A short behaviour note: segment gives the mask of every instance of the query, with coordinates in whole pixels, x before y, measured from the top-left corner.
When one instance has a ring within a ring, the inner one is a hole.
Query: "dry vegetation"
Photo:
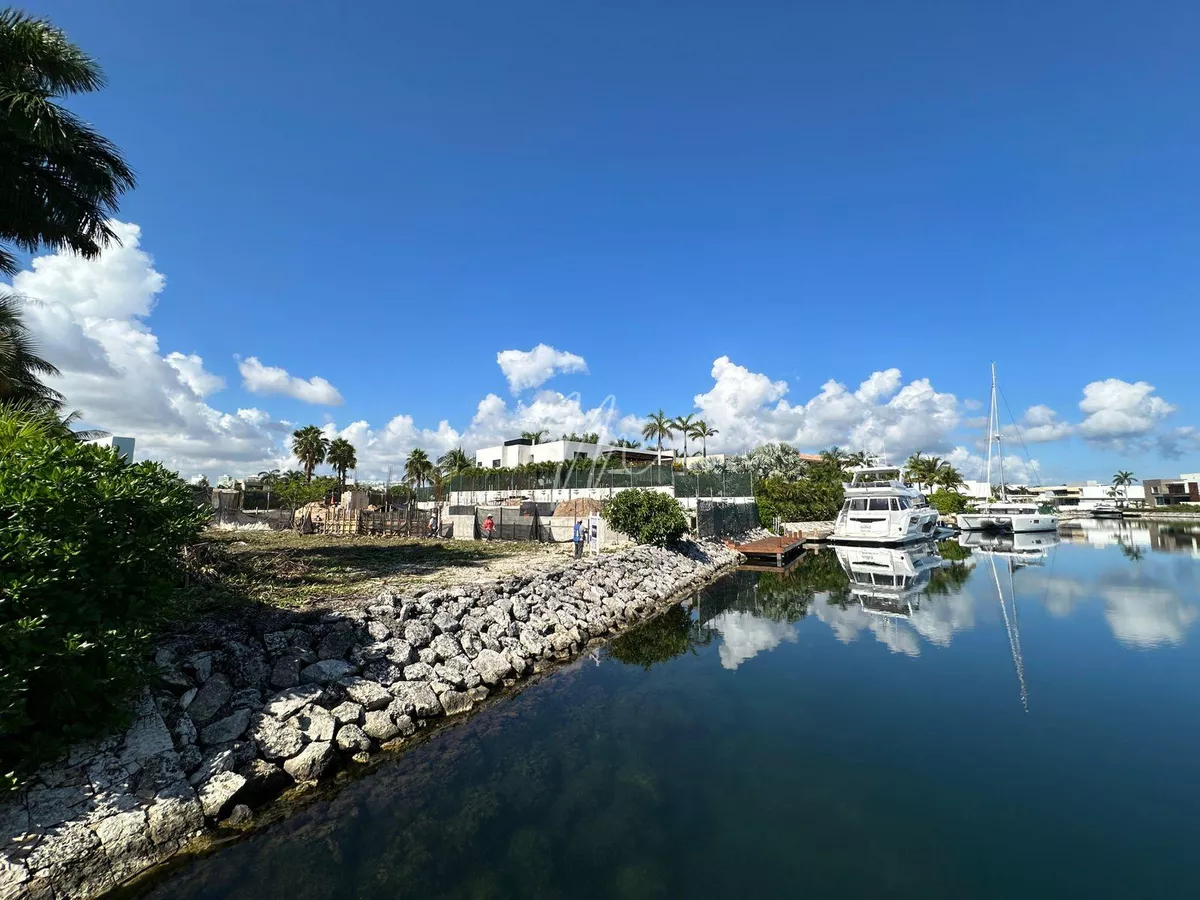
[[[385,587],[400,592],[417,585],[460,584],[553,566],[569,558],[570,544],[546,545],[506,542],[483,543],[396,537],[303,535],[290,531],[209,531],[186,552],[190,584],[181,592],[174,615],[204,611],[228,603],[253,602],[288,608],[309,608],[368,599]]]

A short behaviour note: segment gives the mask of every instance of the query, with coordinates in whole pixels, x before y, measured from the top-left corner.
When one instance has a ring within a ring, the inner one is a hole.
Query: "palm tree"
[[[451,476],[460,475],[474,468],[474,463],[461,447],[452,449],[438,459],[438,464],[442,471]]]
[[[707,459],[707,453],[706,442],[708,437],[717,435],[720,431],[708,427],[705,421],[701,419],[695,422],[692,427],[690,437],[702,440],[702,452],[703,458]]]
[[[414,448],[407,458],[404,470],[406,480],[418,488],[422,486],[432,473],[434,468],[425,450],[418,448]]]
[[[962,486],[966,483],[957,469],[952,465],[944,461],[934,474],[934,484],[943,489],[949,491],[956,491],[958,487]]]
[[[36,346],[23,319],[21,307],[23,300],[19,295],[0,293],[0,402],[33,407],[46,408],[56,411],[62,407],[62,395],[41,383],[41,377],[59,375],[57,368],[38,354]]]
[[[54,249],[69,248],[87,258],[94,258],[115,236],[109,220],[116,211],[120,194],[135,186],[135,178],[115,146],[54,100],[63,96],[94,92],[106,84],[99,66],[50,22],[10,8],[0,11],[0,155],[0,182],[4,193],[0,205],[0,240],[32,253],[44,246]],[[17,272],[16,257],[0,245],[0,272],[11,275]]]
[[[309,425],[294,431],[292,438],[292,452],[303,467],[306,483],[311,483],[313,471],[316,466],[324,462],[331,442],[324,436],[319,427],[313,425]]]
[[[1113,476],[1112,483],[1115,488],[1120,488],[1122,497],[1127,497],[1128,493],[1128,487],[1137,481],[1132,472],[1124,470],[1120,470]]]
[[[683,439],[683,456],[687,458],[687,441],[695,422],[694,414],[687,414],[676,417],[672,422],[672,426],[675,431],[682,435]]]
[[[271,493],[274,486],[280,481],[281,477],[280,470],[276,469],[259,471],[258,477],[266,491],[267,497],[267,508],[269,511]]]
[[[326,457],[329,464],[333,467],[339,478],[339,487],[341,492],[345,492],[346,472],[357,467],[356,449],[348,440],[339,437],[330,442]]]
[[[532,444],[539,444],[548,433],[547,429],[541,429],[533,431],[525,431],[521,433],[521,439],[530,440]]]
[[[673,421],[666,416],[661,407],[658,412],[649,415],[647,423],[642,428],[643,439],[656,441],[658,460],[661,464],[662,442],[664,438],[669,439],[674,433]]]
[[[870,456],[864,451],[858,451],[848,455],[844,462],[846,467],[858,467],[869,466],[871,462]]]
[[[614,441],[613,446],[622,448],[635,449],[641,447],[641,442],[629,439],[621,437],[623,438],[618,438]]]

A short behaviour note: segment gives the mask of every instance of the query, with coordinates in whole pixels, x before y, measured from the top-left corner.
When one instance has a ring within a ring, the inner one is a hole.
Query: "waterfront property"
[[[1035,554],[973,549],[951,542],[887,552],[891,561],[813,553],[786,574],[737,572],[647,626],[627,633],[589,660],[541,681],[274,827],[189,866],[149,892],[151,900],[283,900],[296,897],[879,897],[932,900],[978,897],[1188,897],[1200,895],[1191,837],[1200,795],[1200,712],[1191,687],[1200,658],[1200,562],[1189,553],[1147,552],[1134,559],[1129,540],[1108,545],[1051,544]],[[1126,522],[1119,531],[1139,535],[1144,526]]]
[[[1145,479],[1142,486],[1147,505],[1153,507],[1169,506],[1184,503],[1200,503],[1200,474],[1185,474],[1176,479]]]
[[[517,438],[506,441],[500,445],[479,449],[476,453],[476,464],[483,468],[515,468],[535,463],[564,463],[576,460],[599,459],[614,456],[623,459],[629,464],[649,465],[659,463],[656,450],[637,449],[584,441],[563,439],[537,443],[528,438]]]

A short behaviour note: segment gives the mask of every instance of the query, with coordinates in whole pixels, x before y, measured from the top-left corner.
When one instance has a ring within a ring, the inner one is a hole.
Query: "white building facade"
[[[577,459],[595,459],[608,455],[622,455],[629,459],[636,459],[640,462],[653,461],[655,454],[654,450],[633,449],[598,443],[564,440],[549,441],[535,444],[530,439],[521,438],[506,441],[501,445],[476,450],[476,465],[485,468],[514,468],[533,463],[563,463]]]

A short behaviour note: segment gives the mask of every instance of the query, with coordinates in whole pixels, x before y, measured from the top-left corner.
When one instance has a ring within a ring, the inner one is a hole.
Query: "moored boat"
[[[834,542],[890,545],[930,539],[936,530],[939,516],[938,511],[929,505],[923,493],[908,481],[902,467],[878,465],[851,468],[852,480],[844,484],[845,500],[837,518],[831,538]]]

